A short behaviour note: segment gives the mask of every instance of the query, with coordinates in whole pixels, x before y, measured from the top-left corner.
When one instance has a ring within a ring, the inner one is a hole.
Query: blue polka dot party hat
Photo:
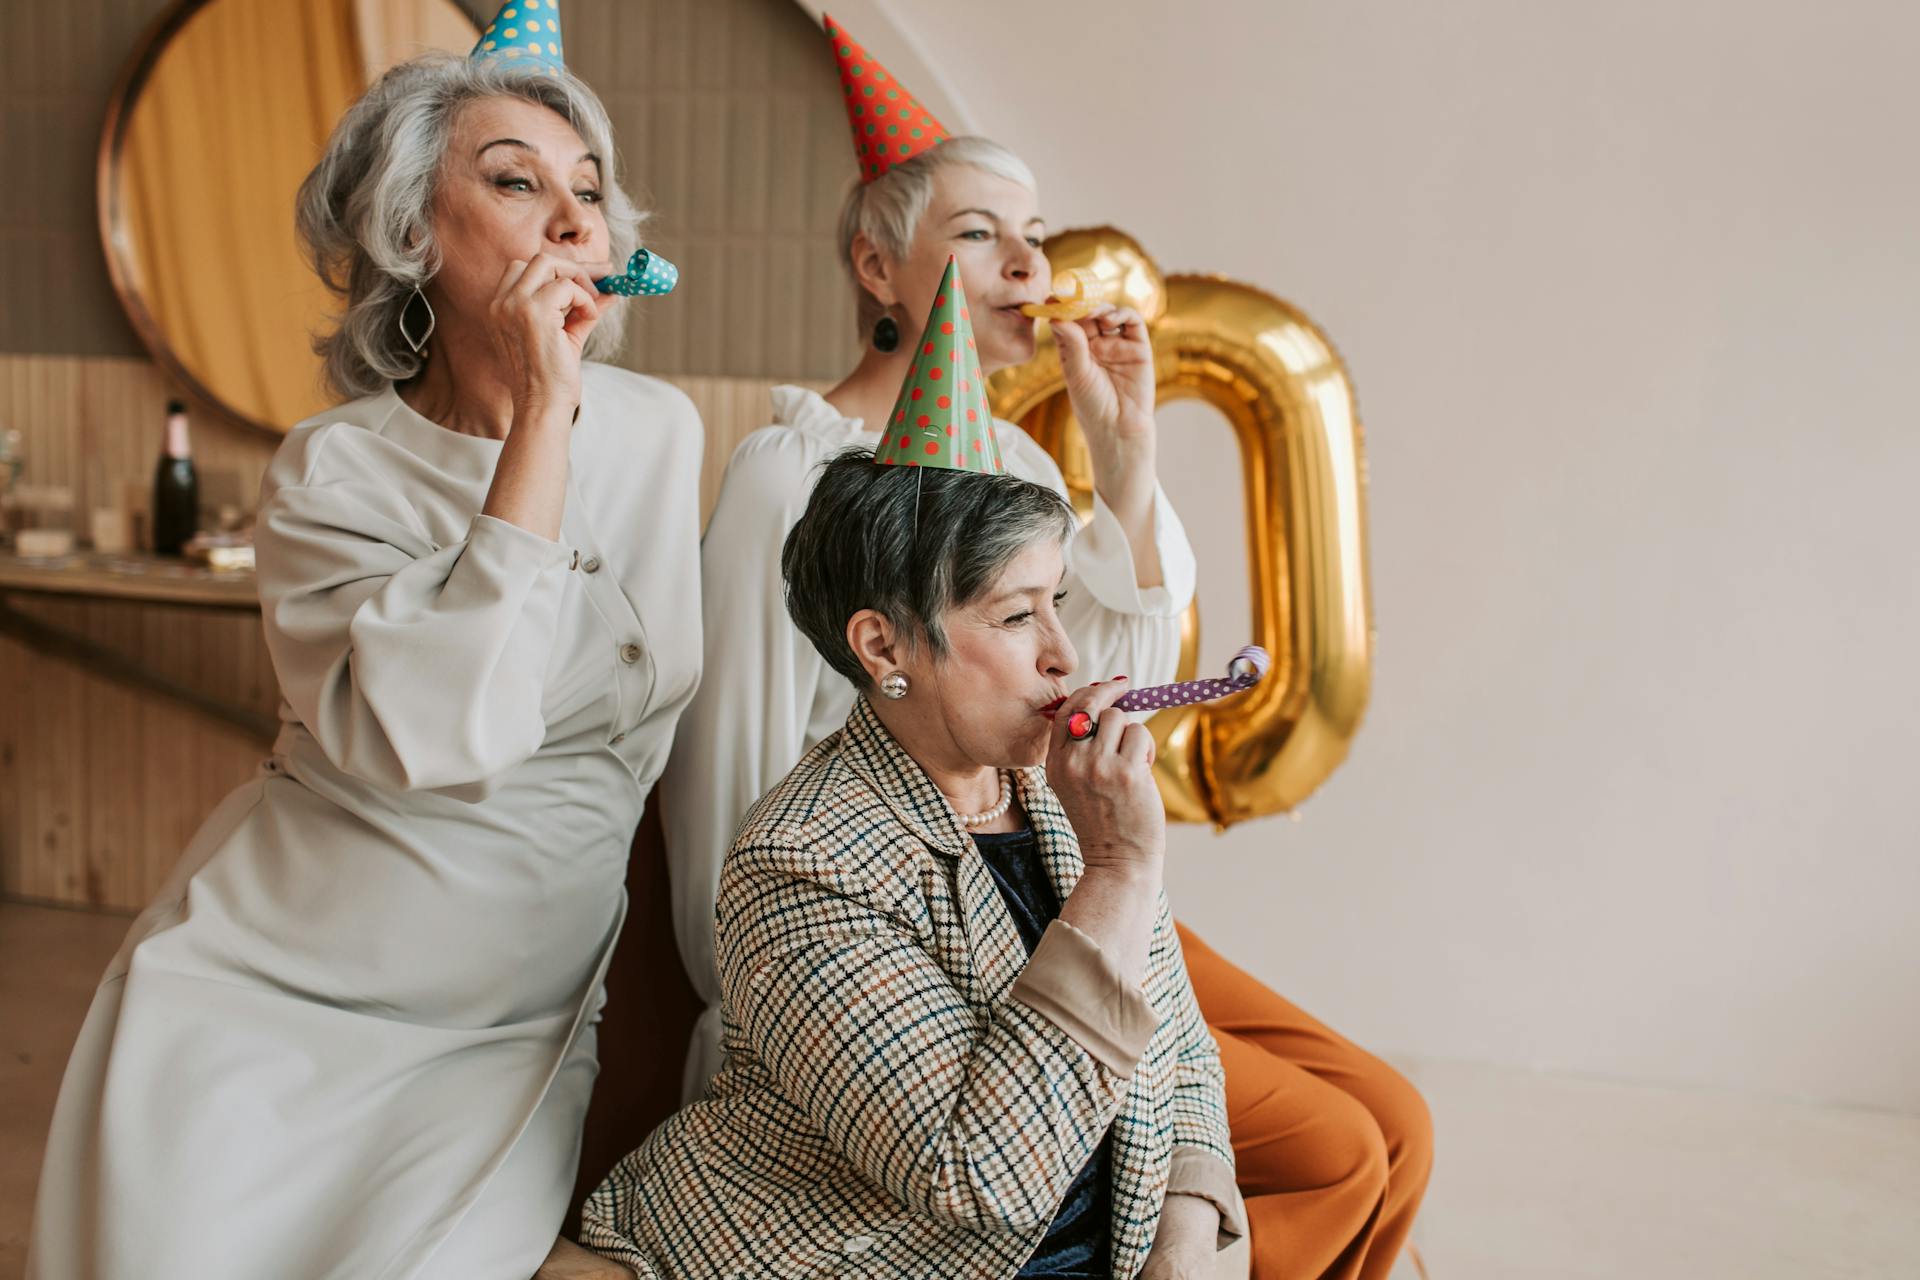
[[[501,59],[524,65],[530,70],[556,75],[566,70],[557,0],[510,0],[484,29],[470,57],[476,60]]]
[[[967,302],[954,259],[950,257],[910,368],[874,456],[879,464],[934,467],[990,474],[1006,472],[997,442],[985,382],[976,349]]]

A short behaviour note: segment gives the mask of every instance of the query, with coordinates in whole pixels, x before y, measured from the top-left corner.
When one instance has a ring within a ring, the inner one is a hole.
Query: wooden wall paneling
[[[30,881],[27,854],[32,826],[28,800],[35,745],[31,710],[32,682],[36,673],[31,666],[32,653],[13,638],[0,634],[0,721],[0,893],[12,897],[26,896]]]
[[[24,850],[28,826],[24,811],[25,774],[32,745],[26,710],[30,684],[29,653],[21,643],[0,635],[0,896],[11,897],[24,896]]]
[[[173,707],[155,705],[142,716],[140,725],[144,740],[136,786],[129,788],[144,815],[142,846],[137,852],[143,877],[157,878],[173,865],[205,815],[200,812],[192,756],[194,725],[189,715]]]
[[[28,356],[0,356],[0,428],[20,431],[25,465],[18,482],[33,485],[64,485],[75,488],[76,503],[84,500],[86,495],[78,489],[83,481],[72,462],[79,452],[78,413],[81,380],[87,372],[86,361]]]
[[[277,695],[267,675],[267,659],[256,613],[228,608],[201,610],[142,600],[92,600],[60,595],[37,596],[16,587],[8,591],[0,624],[29,648],[134,688],[137,692],[169,697],[264,740],[277,731]],[[31,575],[12,574],[15,583]]]
[[[85,902],[106,906],[135,906],[140,902],[148,865],[145,815],[135,799],[146,748],[142,695],[117,683],[96,678],[82,680],[86,699],[81,722],[75,727],[49,726],[44,730],[50,737],[70,733],[84,740],[83,778],[89,818],[84,857],[87,874]]]
[[[24,851],[27,894],[59,902],[89,902],[89,888],[84,870],[86,795],[82,773],[84,710],[83,675],[66,664],[41,662],[29,693],[29,716],[41,730],[32,737],[25,802],[29,820],[28,843]]]
[[[0,686],[6,709],[0,732],[0,894],[123,911],[145,904],[208,812],[236,785],[252,775],[268,744],[254,735],[149,691],[129,686],[64,658],[45,656],[8,637],[0,654],[8,677]],[[154,605],[11,596],[9,606],[33,621],[128,657],[161,678],[270,719],[278,700],[256,614],[213,612]]]
[[[30,661],[20,663],[26,678],[21,682],[17,704],[22,728],[16,759],[14,803],[18,813],[18,844],[5,852],[13,866],[8,878],[24,896],[44,895],[47,891],[42,823],[42,773],[44,769],[44,752],[34,727],[40,723],[40,700],[43,675]],[[17,660],[22,652],[8,639],[9,654]]]
[[[820,293],[775,286],[775,245],[833,261],[837,207],[855,171],[837,77],[819,28],[789,0],[575,0],[568,8],[570,62],[605,100],[621,147],[624,185],[658,214],[648,240],[683,268],[681,288],[669,298],[645,303],[618,363],[664,375],[826,379],[850,366],[858,351],[850,336],[844,286]],[[794,340],[805,331],[815,336],[808,344]]]
[[[750,433],[769,424],[772,414],[769,392],[780,380],[768,379],[677,377],[670,380],[688,394],[701,415],[705,431],[705,446],[701,483],[701,516],[703,527],[716,501],[727,463],[738,444]],[[799,382],[823,390],[825,382]]]

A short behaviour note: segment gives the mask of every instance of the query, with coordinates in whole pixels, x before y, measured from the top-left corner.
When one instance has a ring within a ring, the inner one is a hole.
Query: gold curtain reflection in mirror
[[[279,431],[327,405],[310,337],[327,324],[331,299],[301,258],[292,228],[294,195],[344,110],[384,68],[431,47],[465,52],[475,37],[470,19],[445,0],[211,0],[191,12],[152,56],[149,73],[130,85],[116,157],[110,153],[109,249],[136,325],[155,353],[238,419]]]

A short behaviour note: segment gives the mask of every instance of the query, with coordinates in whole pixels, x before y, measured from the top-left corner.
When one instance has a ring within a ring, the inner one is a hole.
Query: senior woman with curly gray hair
[[[344,312],[320,349],[343,404],[293,428],[266,475],[257,532],[265,632],[283,695],[282,732],[259,773],[214,811],[109,965],[68,1066],[45,1157],[28,1272],[39,1280],[336,1277],[525,1280],[548,1259],[567,1206],[591,1082],[602,977],[624,912],[623,873],[632,832],[698,674],[696,501],[701,427],[687,399],[663,383],[586,361],[619,313],[595,288],[631,248],[638,217],[618,188],[606,112],[578,79],[490,59],[431,58],[394,68],[351,107],[299,196],[298,228]]]
[[[1151,773],[1152,735],[1110,705],[1127,686],[1114,680],[1073,693],[1051,724],[1044,713],[1067,689],[1077,658],[1058,609],[1073,513],[1053,490],[1007,475],[881,465],[859,448],[827,462],[781,560],[791,617],[828,663],[860,691],[850,716],[749,812],[723,868],[716,913],[725,1062],[706,1097],[669,1119],[587,1201],[582,1241],[649,1279],[834,1272],[876,1277],[1145,1277],[1167,1280],[1247,1274],[1217,1050],[1196,1007],[1163,891],[1164,813]],[[1064,726],[1081,709],[1096,717],[1097,733],[1078,742]]]

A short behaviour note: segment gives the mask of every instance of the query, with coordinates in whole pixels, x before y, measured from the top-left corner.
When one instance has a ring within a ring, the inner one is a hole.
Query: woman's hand
[[[562,1237],[556,1240],[551,1250],[532,1280],[634,1280],[635,1273],[621,1263],[592,1252]]]
[[[1209,1200],[1191,1195],[1171,1194],[1165,1198],[1154,1244],[1139,1276],[1139,1280],[1204,1280],[1213,1273],[1217,1260],[1217,1245],[1220,1217],[1218,1210]]]
[[[1087,935],[1113,962],[1124,980],[1137,986],[1144,981],[1150,961],[1153,930],[1161,899],[1165,843],[1165,810],[1152,775],[1154,744],[1150,731],[1110,705],[1128,690],[1124,677],[1086,687],[1069,696],[1056,711],[1046,765],[1048,780],[1076,834],[1085,865],[1083,874],[1063,904],[1058,919]],[[1069,725],[1078,712],[1094,717],[1097,727],[1092,737],[1076,740],[1069,736]]]
[[[1092,462],[1096,490],[1125,527],[1150,516],[1156,482],[1156,386],[1152,350],[1144,320],[1136,310],[1105,304],[1078,321],[1051,321],[1072,408],[1083,428]]]
[[[616,296],[597,294],[591,275],[577,262],[543,253],[527,261],[510,261],[489,307],[488,322],[497,360],[512,388],[517,421],[524,415],[563,409],[569,416],[581,401],[581,360],[588,337]]]
[[[1150,730],[1110,705],[1129,690],[1124,677],[1088,686],[1070,695],[1055,713],[1046,764],[1048,783],[1058,796],[1079,842],[1087,870],[1111,869],[1131,876],[1150,875],[1157,889],[1165,848],[1165,809],[1152,774],[1155,746]],[[1093,717],[1097,729],[1092,737],[1077,741],[1069,735],[1069,722],[1078,711]]]
[[[571,429],[582,400],[581,363],[585,343],[609,303],[595,292],[592,278],[580,263],[541,253],[528,261],[510,261],[488,310],[488,328],[496,364],[509,387],[513,403],[512,423],[482,513],[519,526],[549,540],[558,539],[564,515]]]

